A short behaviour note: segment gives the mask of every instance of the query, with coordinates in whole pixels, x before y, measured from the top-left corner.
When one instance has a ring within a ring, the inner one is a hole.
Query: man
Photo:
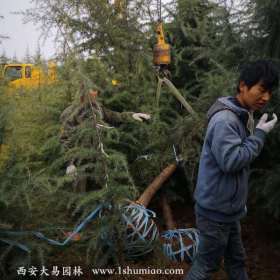
[[[104,106],[97,101],[98,91],[91,91],[87,94],[81,96],[79,104],[75,104],[71,105],[64,110],[60,116],[60,120],[62,124],[62,128],[60,138],[66,152],[70,153],[72,155],[72,159],[68,164],[66,171],[67,174],[75,177],[74,188],[74,192],[84,192],[89,189],[88,184],[93,185],[97,188],[101,188],[105,174],[100,175],[100,181],[89,181],[93,178],[94,170],[96,174],[101,172],[97,172],[97,167],[90,150],[99,150],[106,155],[103,149],[102,139],[98,135],[99,132],[94,130],[110,129],[124,122],[141,121],[150,119],[150,115],[145,113],[125,112],[120,113],[109,109]],[[79,175],[77,171],[76,165],[79,165],[84,170]],[[78,155],[80,152],[81,156]]]
[[[79,125],[83,121],[86,119],[92,119],[93,115],[94,114],[98,122],[97,127],[103,124],[108,123],[112,125],[119,125],[122,123],[132,121],[134,120],[142,122],[144,120],[149,120],[151,116],[145,113],[125,112],[119,112],[113,111],[107,108],[101,104],[97,101],[98,91],[90,91],[87,96],[86,94],[81,96],[79,104],[73,104],[67,107],[62,113],[60,117],[60,120],[63,126],[62,128],[62,132],[60,137],[62,142],[66,145],[69,138],[69,134],[71,130]]]
[[[196,280],[211,279],[213,272],[217,271],[223,259],[226,272],[230,280],[243,280],[248,278],[245,266],[245,252],[241,238],[240,220],[247,212],[246,205],[248,190],[249,164],[261,153],[266,135],[272,130],[277,121],[277,116],[273,113],[273,119],[269,121],[267,113],[262,115],[255,129],[253,123],[253,112],[261,109],[268,103],[272,95],[272,91],[278,86],[278,73],[270,61],[260,60],[249,64],[241,71],[237,89],[237,95],[233,97],[221,97],[212,106],[208,112],[208,125],[200,160],[197,184],[194,196],[196,203],[195,207],[197,228],[200,232],[200,242],[197,255],[189,272],[186,276],[185,280]]]

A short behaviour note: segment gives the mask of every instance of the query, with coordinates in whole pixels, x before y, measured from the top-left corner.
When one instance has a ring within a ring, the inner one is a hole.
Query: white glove
[[[262,130],[267,133],[269,133],[274,127],[278,119],[277,118],[276,114],[274,112],[273,115],[273,119],[267,122],[266,123],[268,116],[268,114],[266,113],[264,114],[263,114],[258,123],[256,127],[257,128],[261,129]]]
[[[77,169],[75,165],[73,164],[69,164],[71,165],[67,166],[66,171],[66,175],[72,176],[75,177],[77,176]]]
[[[142,113],[133,113],[132,117],[136,120],[142,122],[144,118],[144,120],[149,120],[151,118],[150,114]]]

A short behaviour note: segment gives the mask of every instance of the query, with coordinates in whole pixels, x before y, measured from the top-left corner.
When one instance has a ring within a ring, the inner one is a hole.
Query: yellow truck
[[[2,76],[7,80],[8,80],[8,84],[10,88],[18,89],[22,88],[27,89],[32,89],[37,88],[43,85],[53,84],[56,80],[56,65],[53,61],[48,63],[47,71],[43,71],[43,67],[36,66],[33,64],[6,64],[3,68],[3,72]]]

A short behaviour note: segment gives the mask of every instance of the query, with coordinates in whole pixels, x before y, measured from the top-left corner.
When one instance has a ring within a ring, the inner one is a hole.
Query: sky
[[[44,43],[42,37],[39,41],[40,35],[40,31],[38,25],[37,27],[32,23],[23,24],[21,15],[12,14],[13,12],[17,12],[32,7],[30,0],[0,0],[0,15],[4,17],[3,19],[0,19],[0,34],[2,35],[9,36],[9,39],[3,40],[0,46],[0,55],[2,55],[4,51],[6,55],[11,58],[15,55],[19,60],[24,58],[28,48],[30,56],[35,54],[39,44],[42,55],[44,58],[49,59],[53,57],[55,53],[55,44],[52,38],[48,38]]]
[[[0,20],[0,34],[3,35],[9,36],[9,39],[3,40],[0,46],[0,56],[4,52],[10,59],[16,55],[18,60],[22,60],[25,56],[28,48],[30,56],[35,55],[37,49],[39,45],[40,47],[41,53],[45,59],[49,59],[54,57],[56,50],[55,43],[53,38],[49,38],[44,42],[42,37],[40,40],[40,31],[39,26],[35,27],[33,23],[23,24],[23,17],[20,15],[16,15],[12,13],[22,11],[33,6],[31,0],[0,0],[0,16],[4,16],[4,18]],[[162,0],[162,4],[167,3],[171,0]],[[237,0],[234,2],[238,2]]]

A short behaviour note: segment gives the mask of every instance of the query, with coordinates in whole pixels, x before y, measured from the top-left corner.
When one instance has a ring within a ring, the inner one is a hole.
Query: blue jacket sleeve
[[[211,144],[211,150],[219,166],[223,172],[227,173],[234,172],[238,171],[247,166],[259,155],[261,151],[264,144],[265,136],[265,132],[259,129],[256,129],[255,134],[247,137],[243,141],[240,137],[237,124],[228,120],[220,120],[212,127],[213,131]]]

